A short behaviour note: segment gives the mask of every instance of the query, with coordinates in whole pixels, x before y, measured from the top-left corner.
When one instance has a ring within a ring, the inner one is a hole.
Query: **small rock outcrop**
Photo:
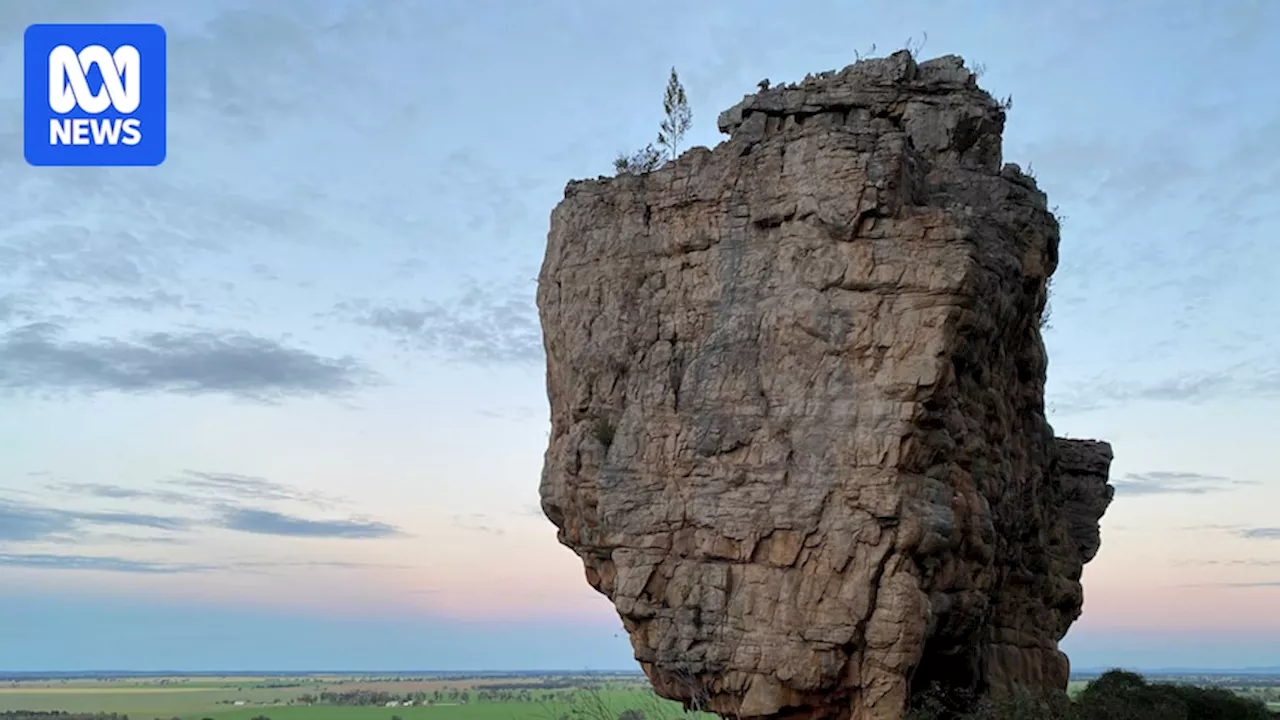
[[[570,183],[554,212],[538,289],[552,427],[541,484],[542,509],[584,564],[588,583],[615,603],[640,663],[660,695],[731,717],[896,719],[928,688],[970,699],[1021,690],[1065,690],[1069,665],[1057,644],[1082,610],[1081,568],[1099,551],[1099,521],[1110,500],[1110,447],[1104,442],[1056,439],[1044,415],[1045,349],[1039,332],[1048,279],[1058,263],[1059,226],[1034,181],[1000,156],[1005,112],[955,56],[918,63],[904,52],[751,94],[718,118],[729,139],[712,150],[697,147],[652,173]]]

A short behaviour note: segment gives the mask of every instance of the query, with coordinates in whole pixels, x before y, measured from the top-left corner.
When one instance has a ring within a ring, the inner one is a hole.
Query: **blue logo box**
[[[27,28],[24,39],[24,155],[29,164],[36,166],[158,166],[166,158],[166,33],[159,24],[35,24]]]

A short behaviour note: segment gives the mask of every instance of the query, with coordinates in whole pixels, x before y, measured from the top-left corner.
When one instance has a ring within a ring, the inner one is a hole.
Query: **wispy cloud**
[[[351,519],[339,520],[320,520],[304,518],[271,511],[241,508],[228,508],[215,524],[225,529],[254,534],[304,538],[381,539],[399,536],[403,534],[398,528],[380,521]]]
[[[16,317],[22,304],[20,300],[14,295],[0,295],[0,324],[8,323],[12,318]]]
[[[148,534],[144,535],[119,532],[86,532],[81,535],[51,538],[44,541],[53,544],[77,545],[89,547],[96,547],[108,545],[125,545],[166,546],[189,545],[193,542],[189,534],[180,535],[166,534]]]
[[[1280,579],[1273,581],[1251,581],[1229,582],[1190,583],[1179,585],[1179,587],[1202,587],[1225,588],[1257,588],[1280,587]]]
[[[133,560],[115,557],[48,554],[34,553],[36,554],[0,554],[0,566],[17,567],[35,569],[91,571],[139,574],[168,574],[197,572],[211,569],[210,566],[190,564],[169,563]]]
[[[97,525],[125,525],[144,528],[173,531],[184,530],[191,526],[191,521],[186,519],[125,512],[108,512],[97,511],[93,512],[77,512],[68,514],[85,523]]]
[[[1280,527],[1250,526],[1235,524],[1206,524],[1202,525],[1184,526],[1175,529],[1183,531],[1197,532],[1206,530],[1211,531],[1228,533],[1240,538],[1250,540],[1280,540]]]
[[[46,487],[56,492],[80,496],[105,499],[155,502],[166,504],[200,506],[218,508],[237,503],[298,503],[326,509],[347,501],[345,498],[329,495],[256,476],[233,473],[186,470],[180,476],[161,481],[154,487],[130,487],[105,483],[77,482],[52,483]]]
[[[195,510],[196,518],[176,518],[147,514],[110,511],[64,511],[28,504],[5,501],[0,506],[0,539],[15,542],[73,540],[84,537],[83,528],[94,525],[124,525],[161,530],[215,528],[255,534],[305,538],[371,539],[398,537],[404,533],[388,523],[364,518],[311,518],[262,507],[280,503],[331,509],[345,500],[259,477],[229,473],[187,471],[179,477],[164,481],[154,488],[136,488],[100,483],[57,483],[47,486],[53,491],[85,498],[170,504]]]
[[[1190,561],[1175,564],[1199,565],[1208,566],[1252,567],[1280,567],[1280,559],[1232,559],[1230,560],[1212,560]]]
[[[326,569],[349,570],[404,570],[413,569],[413,566],[393,563],[370,563],[343,561],[301,561],[297,562],[285,561],[268,561],[264,562],[247,561],[224,564],[223,568],[253,572],[267,572],[283,569]]]
[[[65,510],[0,499],[0,542],[35,542],[78,534],[92,526],[126,526],[165,531],[180,531],[189,529],[193,522],[187,518],[159,516],[143,513]]]
[[[1280,397],[1280,366],[1265,366],[1254,363],[1246,363],[1215,371],[1188,373],[1152,381],[1118,382],[1099,379],[1085,383],[1053,398],[1051,403],[1055,412],[1070,413],[1090,411],[1130,402],[1170,402],[1193,403],[1231,399],[1263,399]]]
[[[144,293],[124,293],[112,294],[99,298],[79,296],[69,299],[82,312],[90,312],[101,306],[121,308],[149,314],[164,310],[188,311],[193,313],[202,311],[204,306],[186,298],[180,294],[160,289],[155,289]]]
[[[1280,587],[1280,580],[1274,581],[1245,582],[1229,583],[1221,583],[1220,586],[1226,587],[1247,588]]]
[[[335,308],[335,314],[365,326],[384,331],[406,345],[430,352],[447,359],[478,364],[514,363],[518,364],[537,363],[544,359],[540,325],[531,299],[504,291],[473,288],[458,299],[446,304],[424,300],[415,307],[396,305],[379,305],[364,299],[342,303]]]
[[[150,333],[131,340],[108,339],[81,341],[66,339],[64,328],[54,323],[33,323],[0,334],[0,389],[28,392],[73,390],[85,393],[115,391],[131,393],[168,392],[183,394],[225,394],[270,402],[287,396],[332,395],[346,392],[374,381],[375,376],[352,358],[326,358],[267,339],[239,333]]]
[[[1207,523],[1203,524],[1180,526],[1173,528],[1179,531],[1192,532],[1214,531],[1229,532],[1234,532],[1243,528],[1244,526],[1236,524]]]
[[[135,488],[109,484],[88,482],[61,482],[48,485],[48,489],[58,493],[90,498],[117,500],[142,500],[159,502],[164,504],[187,505],[200,505],[208,500],[193,494],[160,489]]]
[[[170,484],[205,492],[216,498],[258,503],[263,502],[287,502],[308,504],[327,509],[342,501],[342,498],[330,497],[318,492],[305,490],[261,477],[229,473],[220,473],[189,470],[182,477],[170,480]]]
[[[1257,484],[1249,481],[1235,480],[1220,476],[1189,472],[1161,471],[1153,471],[1142,473],[1130,473],[1112,482],[1118,495],[1156,495],[1179,494],[1201,494],[1226,491]]]
[[[274,562],[179,563],[132,559],[114,556],[79,555],[40,553],[0,553],[0,567],[13,567],[31,569],[67,571],[89,571],[134,574],[177,574],[207,572],[231,572],[266,573],[288,569],[368,570],[381,569],[409,569],[409,566],[386,564],[337,561]]]

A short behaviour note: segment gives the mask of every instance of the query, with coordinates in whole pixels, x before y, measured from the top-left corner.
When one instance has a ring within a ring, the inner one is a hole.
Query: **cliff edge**
[[[1056,645],[1082,610],[1081,570],[1100,548],[1098,522],[1110,501],[1110,447],[1104,442],[1056,439],[1043,413],[1046,355],[1039,328],[1048,279],[1057,265],[1059,227],[1034,181],[1000,157],[1005,112],[955,56],[918,63],[904,51],[750,95],[718,118],[729,139],[712,150],[697,147],[652,173],[570,183],[553,215],[537,296],[544,336],[552,430],[540,487],[544,512],[585,566],[587,581],[616,605],[638,659],[658,693],[692,707],[743,718],[897,719],[923,690],[938,687],[955,697],[1065,689],[1070,665]]]

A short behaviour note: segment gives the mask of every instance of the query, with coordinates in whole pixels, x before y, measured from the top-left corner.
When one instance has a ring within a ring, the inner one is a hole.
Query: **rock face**
[[[1098,523],[1111,498],[1108,444],[1055,438],[1043,414],[1046,356],[1039,329],[1048,279],[1057,264],[1058,224],[1033,180],[1000,158],[1005,112],[955,56],[918,64],[905,52],[750,95],[718,119],[730,139],[711,150],[695,148],[651,174],[571,183],[553,216],[537,295],[545,341],[552,431],[540,488],[544,512],[585,565],[587,581],[616,605],[644,671],[660,694],[725,717],[897,719],[921,691],[939,687],[954,697],[1066,688],[1069,662],[1056,645],[1082,610],[1081,570],[1100,548]]]

